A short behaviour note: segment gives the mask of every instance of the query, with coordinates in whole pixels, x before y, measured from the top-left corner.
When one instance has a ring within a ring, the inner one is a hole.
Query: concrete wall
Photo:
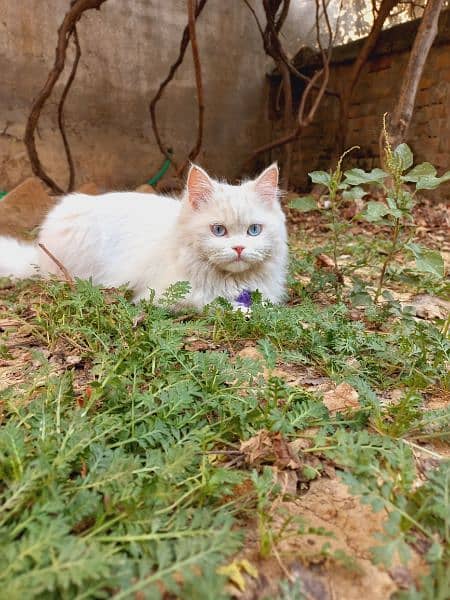
[[[366,66],[355,90],[351,107],[347,147],[359,144],[360,150],[353,151],[345,166],[357,166],[367,169],[380,165],[378,141],[384,112],[392,112],[397,100],[401,81],[418,24],[415,20],[383,32],[373,56]],[[417,95],[414,114],[407,141],[414,153],[416,162],[429,161],[437,167],[439,174],[450,168],[450,11],[446,11],[441,16],[438,36],[430,52]],[[340,124],[338,120],[339,108],[337,99],[329,96],[324,99],[317,113],[314,121],[294,147],[291,183],[301,189],[308,189],[310,182],[307,173],[313,170],[322,169],[328,170],[333,153],[336,131]],[[329,84],[331,90],[342,91],[347,84],[351,67],[362,42],[358,41],[335,49]],[[313,57],[302,61],[300,54],[297,59],[297,67],[310,73],[319,62]],[[272,109],[274,136],[280,133],[280,120]],[[450,184],[445,184],[435,196],[450,198]],[[296,82],[297,103],[302,91]],[[273,82],[274,89],[279,85],[276,76]]]
[[[163,162],[151,132],[148,103],[177,54],[182,31],[187,21],[186,0],[108,0],[99,11],[90,11],[83,16],[78,28],[82,52],[78,73],[66,103],[66,124],[77,172],[77,184],[91,179],[108,188],[132,188],[154,174]],[[244,3],[227,0],[208,3],[198,21],[199,46],[202,57],[206,107],[203,149],[197,161],[218,176],[234,177],[239,174],[243,162],[253,148],[267,139],[270,131],[264,118],[265,71],[268,64],[256,26]],[[53,63],[57,29],[69,4],[69,0],[0,0],[0,189],[9,189],[31,173],[22,138],[32,98],[42,86]],[[195,140],[197,116],[193,67],[189,48],[184,62],[159,105],[159,124],[164,142],[175,149],[178,160],[184,158]],[[38,147],[44,165],[62,186],[66,186],[67,172],[62,146],[55,119],[57,102],[62,89],[62,82],[48,103],[39,128]]]

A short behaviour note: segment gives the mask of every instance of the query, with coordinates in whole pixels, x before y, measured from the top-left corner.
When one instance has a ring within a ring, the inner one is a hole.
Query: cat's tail
[[[37,270],[36,266],[38,262],[38,249],[36,245],[32,243],[23,242],[11,237],[5,236],[0,236],[0,277],[11,277],[19,279],[24,279],[32,276],[36,274]]]

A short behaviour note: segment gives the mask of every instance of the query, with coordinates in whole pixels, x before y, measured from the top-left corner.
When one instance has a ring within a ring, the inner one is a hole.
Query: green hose
[[[4,199],[2,198],[6,196],[8,192],[4,191],[1,191],[0,189],[0,200]]]
[[[151,178],[147,182],[148,185],[155,186],[163,176],[164,176],[168,169],[171,163],[171,158],[167,157],[158,173]],[[168,153],[170,157],[173,153],[172,149],[168,149],[167,152]]]

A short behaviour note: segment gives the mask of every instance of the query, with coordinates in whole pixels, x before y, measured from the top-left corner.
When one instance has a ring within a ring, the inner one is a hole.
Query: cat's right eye
[[[211,231],[215,236],[220,237],[224,236],[227,232],[227,230],[225,226],[221,224],[214,224],[210,226]]]

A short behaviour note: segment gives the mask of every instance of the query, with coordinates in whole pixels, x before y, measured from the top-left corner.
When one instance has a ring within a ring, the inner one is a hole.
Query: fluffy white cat
[[[127,285],[133,290],[135,302],[150,295],[149,289],[154,289],[157,300],[170,285],[179,281],[188,281],[192,289],[183,304],[199,309],[219,296],[235,304],[240,293],[258,290],[264,298],[274,303],[282,302],[285,292],[287,257],[287,239],[285,218],[279,203],[278,168],[274,163],[256,179],[235,186],[213,180],[201,167],[193,165],[189,171],[185,193],[181,199],[131,192],[116,192],[95,196],[75,193],[64,197],[48,214],[41,227],[38,239],[65,267],[72,276],[83,279],[92,278],[93,283],[108,287]],[[42,275],[54,274],[61,276],[60,268],[37,245],[24,243],[8,237],[0,237],[0,276],[28,277],[38,273]]]

